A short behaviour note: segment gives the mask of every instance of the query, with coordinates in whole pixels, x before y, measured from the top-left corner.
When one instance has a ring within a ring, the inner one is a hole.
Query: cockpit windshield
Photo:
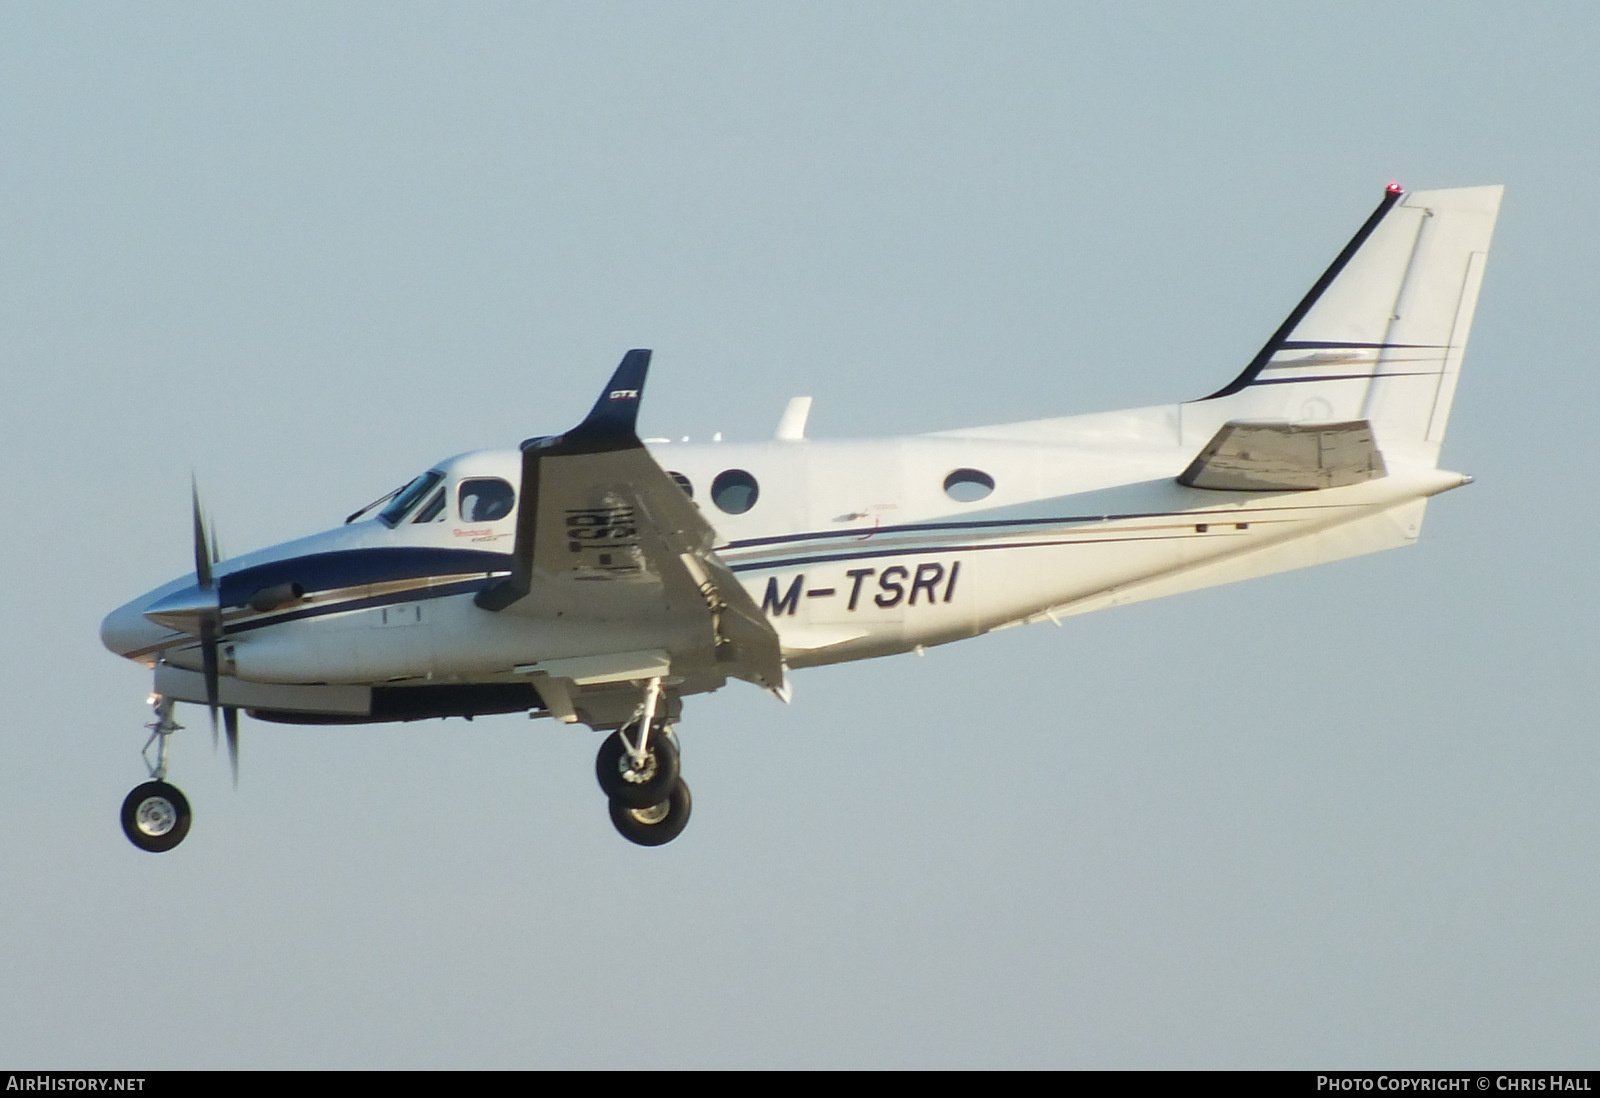
[[[402,489],[377,517],[388,526],[393,527],[397,526],[418,502],[424,498],[432,488],[443,479],[443,474],[433,469],[416,478]]]

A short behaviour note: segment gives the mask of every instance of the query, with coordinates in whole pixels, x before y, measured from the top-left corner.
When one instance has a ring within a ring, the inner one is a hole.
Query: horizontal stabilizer
[[[1365,419],[1341,423],[1307,425],[1231,421],[1223,426],[1178,479],[1181,484],[1202,489],[1236,491],[1312,490],[1344,486],[1383,477],[1388,474],[1381,454],[1375,445],[1371,426]]]

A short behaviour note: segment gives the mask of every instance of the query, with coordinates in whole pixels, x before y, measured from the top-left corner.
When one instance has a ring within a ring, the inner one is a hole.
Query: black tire
[[[192,818],[189,804],[181,791],[164,781],[150,781],[135,787],[124,800],[121,812],[121,824],[126,836],[136,847],[148,852],[165,852],[177,846],[188,833]]]
[[[679,755],[676,747],[664,731],[658,730],[650,736],[646,767],[641,772],[633,768],[631,757],[623,745],[620,731],[612,733],[601,745],[596,758],[596,777],[601,788],[608,798],[629,808],[644,809],[666,801],[680,776]]]
[[[609,802],[611,819],[618,832],[627,840],[641,846],[660,846],[673,840],[682,833],[691,815],[692,799],[687,785],[679,780],[667,799],[655,806],[643,809],[631,808],[614,800]],[[656,812],[661,812],[660,818],[655,818]]]

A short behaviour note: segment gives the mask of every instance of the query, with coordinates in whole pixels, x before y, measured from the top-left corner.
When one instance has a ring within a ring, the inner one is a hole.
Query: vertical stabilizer
[[[1238,378],[1197,405],[1226,420],[1247,419],[1299,423],[1369,420],[1378,445],[1389,456],[1436,466],[1476,302],[1503,187],[1491,186],[1404,194],[1394,186],[1337,259]]]

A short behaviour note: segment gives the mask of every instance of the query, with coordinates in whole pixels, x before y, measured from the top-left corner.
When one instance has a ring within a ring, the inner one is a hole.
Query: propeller
[[[227,706],[222,709],[233,785],[236,790],[238,785],[239,767],[238,747],[239,741],[239,720],[237,707]]]
[[[222,705],[220,701],[220,651],[222,631],[222,606],[213,568],[222,558],[213,526],[208,532],[196,482],[191,477],[193,547],[195,572],[195,586],[173,592],[146,608],[143,616],[157,624],[198,638],[201,655],[206,702],[210,713],[213,744],[215,748],[218,734],[218,714],[221,709],[236,786],[238,767],[238,716],[236,707]],[[296,585],[285,585],[288,590],[299,591]]]
[[[220,649],[221,617],[220,596],[214,580],[213,567],[221,559],[214,524],[208,537],[197,486],[192,477],[192,499],[194,554],[197,586],[205,597],[197,618],[206,695],[214,749],[217,741],[219,708],[222,713],[234,786],[238,783],[238,712],[236,707],[220,705]]]

